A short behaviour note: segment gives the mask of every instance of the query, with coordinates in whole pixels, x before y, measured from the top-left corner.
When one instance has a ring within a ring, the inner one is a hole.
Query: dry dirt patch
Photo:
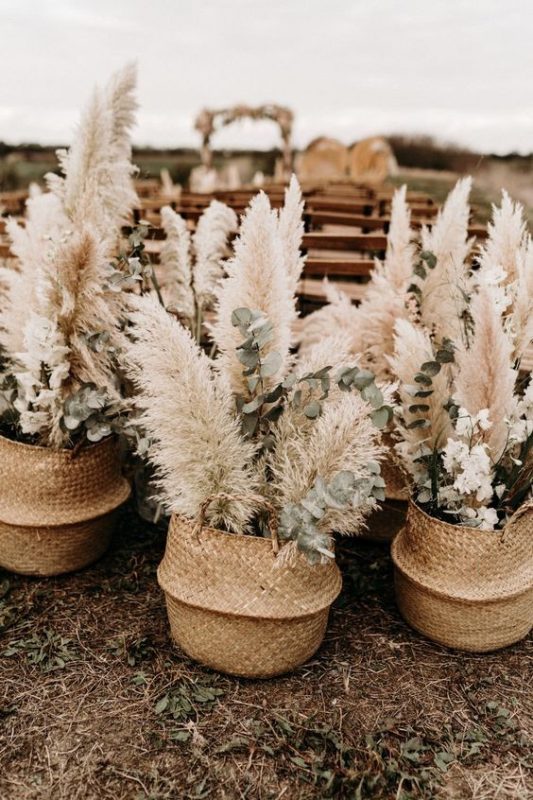
[[[388,546],[353,540],[340,544],[345,589],[334,609],[326,642],[315,659],[291,676],[261,683],[227,678],[193,664],[169,643],[163,599],[154,576],[164,545],[164,533],[126,514],[112,551],[99,564],[77,575],[43,581],[0,574],[0,796],[6,800],[28,798],[123,800],[201,798],[306,800],[310,798],[478,798],[526,798],[533,795],[530,739],[532,733],[531,642],[525,642],[500,653],[478,656],[454,653],[427,642],[406,628],[394,607]],[[381,527],[393,512],[388,510],[376,521]]]

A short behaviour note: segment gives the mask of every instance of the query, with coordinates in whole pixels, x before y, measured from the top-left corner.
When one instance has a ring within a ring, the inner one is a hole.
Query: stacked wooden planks
[[[307,259],[299,289],[301,310],[304,315],[325,303],[324,277],[332,281],[357,303],[363,298],[376,256],[382,259],[385,255],[394,187],[373,188],[347,182],[323,184],[303,184],[305,230],[303,246]],[[239,214],[243,213],[258,189],[251,187],[205,194],[182,192],[179,198],[170,202],[162,191],[159,181],[139,181],[137,187],[139,202],[133,213],[132,225],[124,227],[124,235],[128,234],[132,226],[144,220],[150,225],[146,248],[153,262],[157,264],[164,239],[161,223],[160,210],[168,204],[185,218],[190,229],[194,230],[199,217],[214,198],[232,207]],[[408,191],[407,199],[411,209],[413,226],[432,225],[439,207],[427,193]],[[0,195],[0,206],[4,206],[4,213],[22,214],[26,193],[22,192]],[[281,207],[284,199],[285,185],[271,184],[264,188],[274,208]],[[468,233],[479,241],[487,236],[485,226],[475,222],[475,207]],[[5,236],[5,221],[0,218],[0,258],[7,258],[10,254],[8,241]],[[533,348],[530,349],[523,364],[527,370],[533,369]]]

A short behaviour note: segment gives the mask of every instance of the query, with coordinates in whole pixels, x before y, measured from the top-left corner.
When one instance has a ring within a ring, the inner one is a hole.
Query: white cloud
[[[296,115],[295,139],[298,146],[323,133],[349,142],[369,133],[384,132],[428,133],[485,150],[533,150],[533,119],[528,104],[533,63],[532,33],[533,5],[527,0],[484,0],[402,0],[240,0],[69,0],[0,0],[0,24],[3,36],[0,51],[0,139],[67,142],[80,109],[95,81],[103,81],[112,70],[134,57],[139,60],[141,106],[136,141],[173,146],[198,144],[192,121],[202,105],[226,106],[236,102],[260,103],[270,101],[291,105]],[[247,125],[222,131],[215,142],[221,146],[271,146],[277,142],[273,127]]]

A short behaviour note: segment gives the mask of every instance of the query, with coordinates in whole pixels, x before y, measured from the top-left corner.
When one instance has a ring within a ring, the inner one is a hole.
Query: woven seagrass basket
[[[389,450],[381,464],[381,473],[386,485],[385,488],[385,495],[388,500],[401,501],[407,501],[409,497],[408,481],[407,476],[394,449],[394,441],[391,435],[386,432],[383,436],[383,440]]]
[[[486,531],[447,523],[428,516],[410,501],[406,525],[392,543],[392,555],[394,563],[396,600],[402,615],[411,626],[429,638],[448,647],[475,652],[484,652],[502,648],[518,641],[528,634],[533,624],[533,503],[525,504],[513,516],[503,531]]]
[[[171,518],[165,556],[158,569],[158,581],[165,593],[172,638],[191,658],[218,671],[244,677],[265,678],[289,672],[310,658],[322,643],[327,624],[330,605],[340,592],[342,580],[335,562],[312,566],[299,554],[293,559],[280,558],[274,510],[259,496],[256,501],[268,507],[272,539],[228,533],[204,526],[205,512],[210,500],[204,506],[197,524],[178,516]]]
[[[77,451],[53,449],[23,444],[0,436],[0,566],[17,573],[41,576],[57,575],[81,569],[99,558],[107,550],[118,507],[130,496],[130,486],[122,474],[117,440],[111,437]]]

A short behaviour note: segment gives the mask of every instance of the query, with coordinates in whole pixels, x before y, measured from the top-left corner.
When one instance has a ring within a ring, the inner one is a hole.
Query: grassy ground
[[[344,541],[340,551],[345,587],[333,611],[326,641],[316,657],[290,676],[261,683],[220,676],[191,662],[169,641],[164,604],[154,575],[164,547],[164,534],[126,514],[110,553],[93,567],[77,575],[41,580],[0,574],[0,797],[4,800],[47,798],[54,800],[151,800],[199,798],[305,800],[309,798],[434,798],[481,799],[533,797],[531,739],[533,732],[533,706],[531,688],[531,643],[525,642],[499,653],[480,656],[455,653],[425,641],[402,623],[394,604],[388,546],[356,540]],[[373,525],[382,528],[399,522],[398,511],[390,509],[376,518]]]

